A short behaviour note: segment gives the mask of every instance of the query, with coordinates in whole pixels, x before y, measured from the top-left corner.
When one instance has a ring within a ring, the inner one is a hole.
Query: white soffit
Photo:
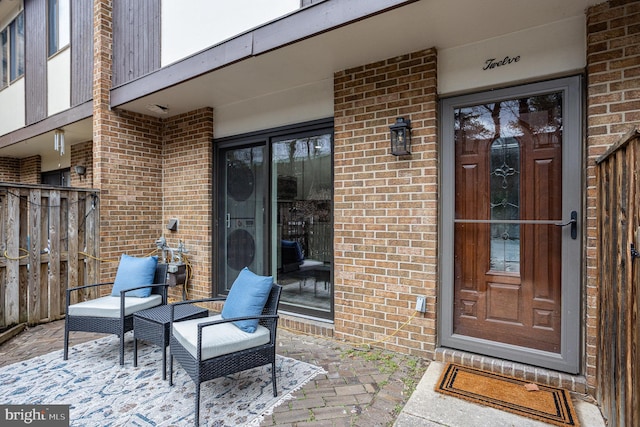
[[[206,106],[216,108],[245,102],[280,92],[332,79],[335,72],[433,47],[450,54],[457,48],[464,52],[465,47],[486,42],[485,47],[500,46],[500,40],[509,41],[517,52],[519,42],[528,42],[519,38],[518,33],[550,25],[556,30],[569,22],[571,42],[575,44],[575,26],[579,19],[584,20],[586,8],[602,1],[592,0],[421,0],[236,63],[120,106],[125,109],[149,115],[146,104],[168,105],[170,116]],[[534,50],[538,47],[549,49],[548,36],[545,44],[535,44],[527,47]],[[537,64],[537,70],[548,75],[542,64]],[[447,83],[446,92],[454,89]],[[510,40],[508,34],[516,35]],[[579,32],[586,31],[583,25]]]
[[[438,55],[438,91],[440,95],[449,95],[467,91],[506,85],[512,83],[528,81],[545,76],[563,75],[572,72],[583,70],[586,65],[586,37],[585,30],[586,20],[585,16],[577,16],[565,20],[516,32],[463,46],[439,50]]]

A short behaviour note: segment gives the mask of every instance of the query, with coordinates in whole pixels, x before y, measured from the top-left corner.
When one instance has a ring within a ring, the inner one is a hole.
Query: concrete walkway
[[[523,417],[493,408],[472,403],[436,392],[435,387],[446,364],[432,361],[415,391],[395,422],[394,427],[476,427],[481,426],[504,427],[544,427],[550,424]],[[604,427],[605,423],[597,406],[592,403],[583,400],[581,396],[572,395],[572,401],[582,427]]]

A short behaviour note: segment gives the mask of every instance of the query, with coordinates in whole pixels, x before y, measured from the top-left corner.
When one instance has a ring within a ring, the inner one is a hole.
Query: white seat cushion
[[[207,327],[203,329],[202,340],[202,360],[206,360],[212,358],[222,355],[231,353],[266,344],[270,342],[270,331],[263,326],[259,325],[254,333],[248,333],[241,330],[232,323],[225,323]],[[173,323],[173,333],[176,338],[194,358],[197,358],[197,338],[198,324],[222,319],[220,315],[210,316],[210,317],[195,319]]]
[[[68,309],[68,314],[74,316],[102,317],[109,318],[120,318],[120,297],[108,296],[103,297],[70,305]],[[151,308],[162,304],[162,296],[154,294],[148,297],[125,297],[125,316],[141,310]]]

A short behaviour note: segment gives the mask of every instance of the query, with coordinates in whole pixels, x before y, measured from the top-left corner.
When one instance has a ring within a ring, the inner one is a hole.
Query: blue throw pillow
[[[240,273],[232,285],[221,313],[222,319],[251,316],[260,316],[267,300],[273,284],[273,276],[260,276],[255,274],[245,267]],[[257,329],[258,323],[257,318],[252,320],[238,321],[233,323],[239,328],[245,332],[252,333]]]
[[[123,254],[120,261],[116,275],[111,295],[114,296],[120,296],[120,291],[146,285],[153,284],[158,257],[154,256],[139,258]],[[148,297],[151,293],[151,287],[125,293],[127,297]]]

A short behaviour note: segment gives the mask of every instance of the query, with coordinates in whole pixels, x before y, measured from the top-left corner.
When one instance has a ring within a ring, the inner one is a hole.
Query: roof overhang
[[[296,88],[331,83],[335,72],[434,47],[440,50],[463,46],[578,16],[584,16],[587,8],[603,1],[593,0],[324,0],[239,35],[111,90],[111,107],[158,117],[170,117],[204,107],[217,108],[242,104]],[[0,155],[17,157],[39,154],[34,147],[40,142],[53,140],[52,134],[59,121],[68,121],[65,130],[70,130],[70,142],[92,139],[90,103],[46,119],[42,122],[0,137]],[[150,112],[149,105],[169,106],[168,111]]]
[[[180,114],[206,106],[215,108],[245,101],[286,90],[332,79],[335,72],[432,47],[444,49],[470,44],[577,16],[584,16],[586,8],[602,0],[482,0],[417,0],[408,1],[386,0],[328,0],[313,5],[243,34],[140,78],[113,89],[111,93],[112,107],[153,115],[148,108],[150,104],[170,107],[158,117]]]

